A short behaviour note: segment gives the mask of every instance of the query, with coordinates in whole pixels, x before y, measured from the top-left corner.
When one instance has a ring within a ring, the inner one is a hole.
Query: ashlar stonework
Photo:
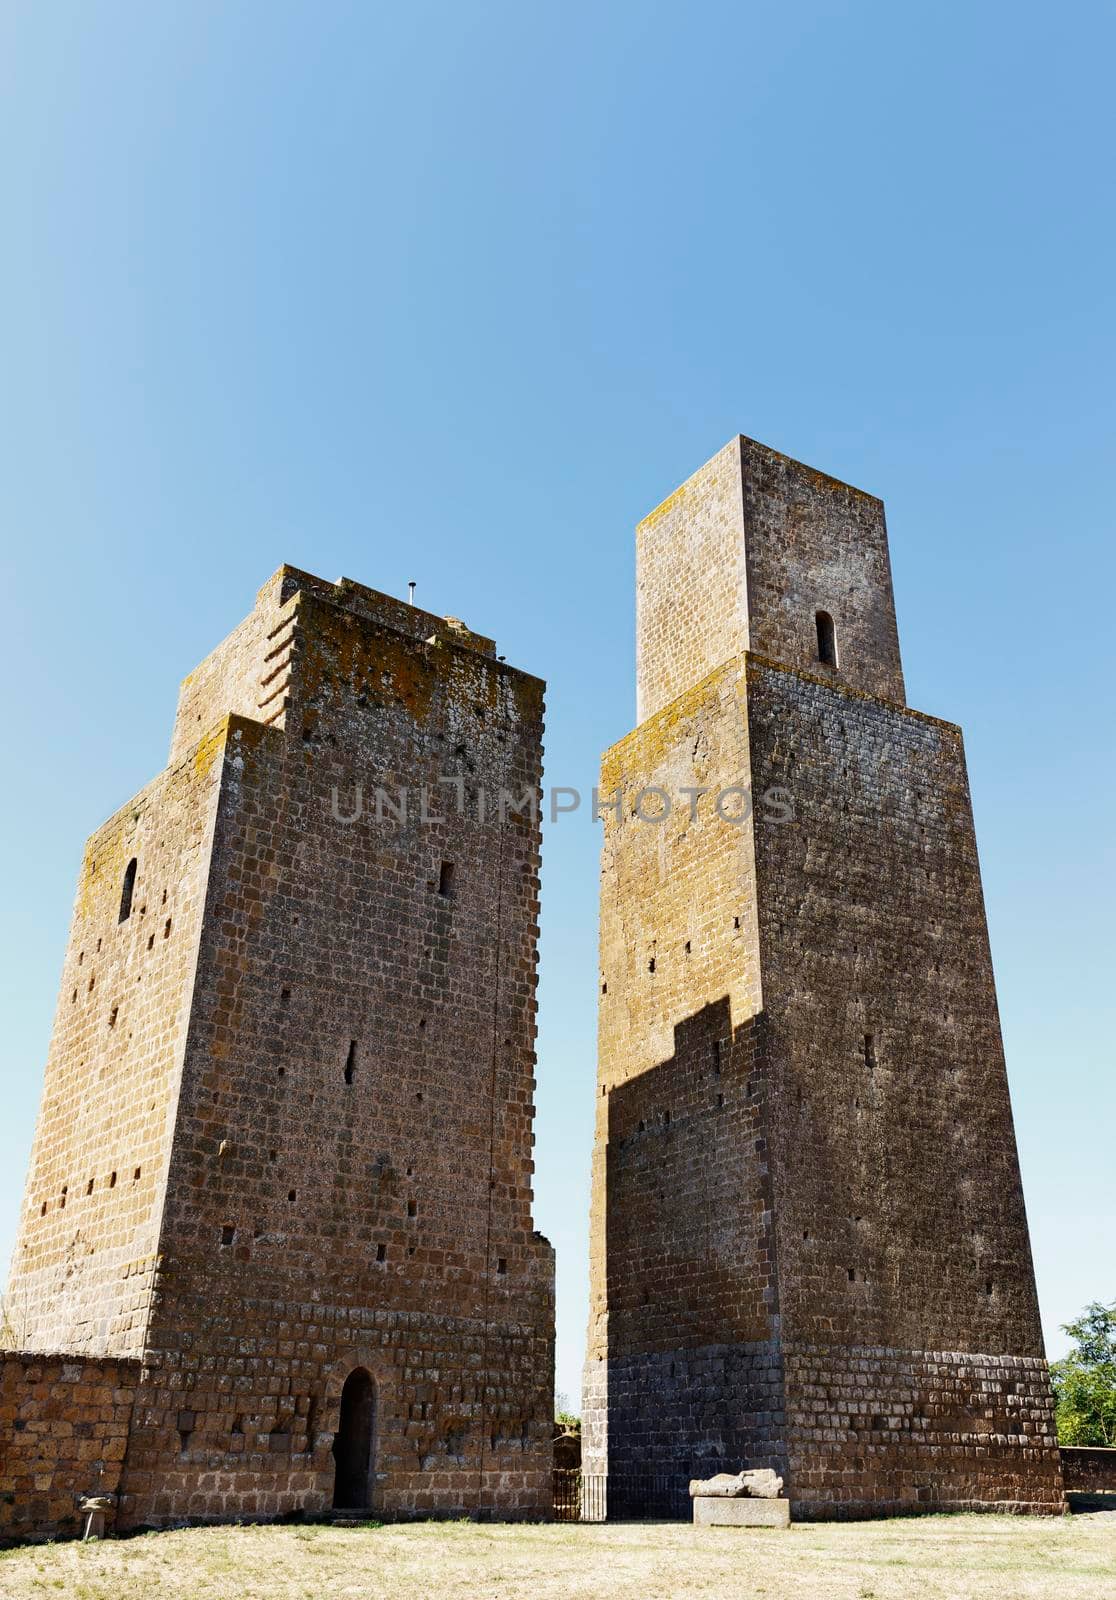
[[[182,685],[168,768],[91,837],[85,850],[6,1307],[6,1325],[20,1349],[0,1360],[5,1433],[14,1430],[0,1475],[0,1534],[78,1532],[82,1496],[115,1495],[118,1528],[347,1508],[385,1515],[548,1516],[551,1498],[553,1252],[531,1223],[539,839],[536,798],[541,774],[544,684],[498,659],[491,639],[346,580],[334,585],[284,566],[261,591],[251,615]],[[516,800],[480,818],[478,792]]]
[[[585,1469],[619,1486],[644,1476],[677,1484],[741,1467],[772,1469],[784,1478],[796,1517],[866,1516],[925,1509],[1063,1510],[1063,1490],[1001,1041],[961,731],[906,707],[882,502],[745,438],[736,438],[643,521],[637,529],[637,728],[603,756],[599,1064],[592,1202],[590,1319],[583,1416]]]

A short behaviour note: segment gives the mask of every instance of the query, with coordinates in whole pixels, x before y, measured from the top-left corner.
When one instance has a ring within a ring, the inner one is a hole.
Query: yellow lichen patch
[[[316,607],[312,647],[308,647],[302,661],[300,693],[305,704],[326,693],[328,679],[338,679],[356,689],[372,687],[373,691],[382,694],[384,674],[390,678],[390,693],[407,707],[418,720],[428,715],[441,668],[434,664],[435,646],[426,652],[416,651],[413,643],[386,629],[372,632],[368,623],[349,613],[324,604]]]
[[[730,468],[739,466],[739,438],[735,438],[669,495],[637,524],[637,539],[641,532],[648,530],[678,509],[699,490],[704,497],[718,482],[719,469],[715,464],[720,463],[720,457],[729,456]]]
[[[641,770],[653,768],[673,750],[679,735],[680,726],[691,718],[704,702],[716,696],[721,681],[739,671],[740,657],[734,657],[716,668],[697,684],[604,753],[602,760],[600,789],[603,795],[611,793],[623,780],[623,774],[634,767]]]
[[[202,779],[208,774],[216,760],[222,754],[228,737],[229,717],[225,715],[218,724],[199,741],[194,752],[194,769],[197,776]]]
[[[682,505],[691,489],[693,480],[691,479],[677,488],[637,524],[637,532],[649,528],[657,523],[674,510]]]

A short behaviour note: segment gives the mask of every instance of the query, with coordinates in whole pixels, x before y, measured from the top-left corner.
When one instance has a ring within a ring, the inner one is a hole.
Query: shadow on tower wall
[[[676,1024],[672,1056],[610,1091],[605,1206],[608,1331],[604,1408],[607,1420],[609,1515],[625,1512],[627,1499],[653,1494],[660,1514],[688,1513],[687,1487],[690,1477],[769,1465],[786,1475],[782,1367],[778,1344],[778,1301],[767,1134],[767,1086],[762,1013],[734,1027],[727,996]]]

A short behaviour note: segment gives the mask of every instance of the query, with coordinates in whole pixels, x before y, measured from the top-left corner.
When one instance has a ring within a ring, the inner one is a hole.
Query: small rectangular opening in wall
[[[871,1033],[865,1033],[863,1037],[863,1054],[866,1066],[870,1069],[875,1068],[877,1062],[875,1036]]]
[[[134,1169],[133,1178],[133,1183],[140,1180],[142,1168],[138,1166]]]
[[[413,1199],[409,1199],[407,1203],[407,1213],[408,1217],[413,1218],[417,1216],[417,1202]]]
[[[179,1434],[181,1453],[185,1454],[188,1449],[191,1437],[194,1430],[196,1418],[193,1412],[182,1411],[178,1413],[177,1424],[177,1430]]]
[[[356,1060],[357,1041],[355,1039],[350,1041],[344,1072],[344,1080],[347,1085],[351,1085],[354,1080]]]
[[[507,1271],[507,1263],[505,1258],[499,1258],[497,1264],[497,1273],[500,1275],[505,1275]]]
[[[376,1249],[376,1259],[378,1262],[382,1262],[386,1260],[386,1245],[383,1243],[378,1243]]]
[[[452,897],[454,892],[454,864],[450,861],[443,860],[440,865],[438,884],[438,893],[444,897]]]
[[[88,1196],[92,1194],[94,1189],[94,1179],[92,1178],[87,1181],[86,1195]]]
[[[221,1242],[223,1247],[231,1246],[234,1242],[235,1238],[235,1226],[226,1224],[222,1228]]]

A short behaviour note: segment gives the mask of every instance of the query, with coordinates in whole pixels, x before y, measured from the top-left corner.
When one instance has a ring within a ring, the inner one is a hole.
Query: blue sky
[[[738,430],[885,497],[910,704],[964,724],[1038,1281],[1048,1338],[1089,1298],[1116,1298],[1111,874],[1114,317],[1111,73],[1116,27],[1109,6],[688,5],[210,4],[6,4],[0,12],[0,475],[6,692],[5,1114],[0,1127],[0,1252],[10,1252],[83,837],[164,763],[178,681],[249,608],[256,588],[283,560],[404,595],[494,635],[510,660],[548,679],[547,781],[591,786],[599,752],[634,722],[633,523]],[[559,1388],[576,1393],[585,1319],[588,1176],[595,1047],[597,832],[583,815],[548,830],[544,859],[537,1220],[559,1249]]]

